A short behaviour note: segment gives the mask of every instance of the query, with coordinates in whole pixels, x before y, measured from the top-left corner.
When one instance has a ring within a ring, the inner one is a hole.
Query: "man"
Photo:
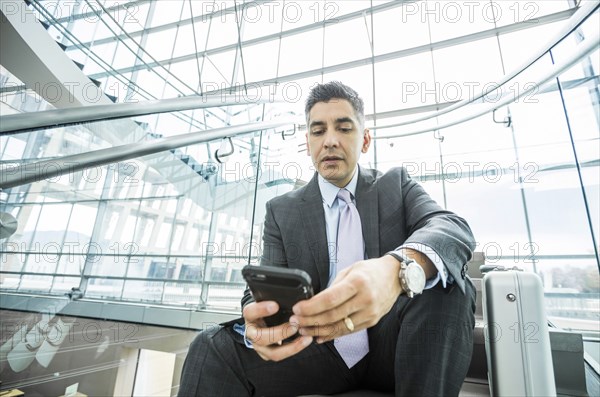
[[[183,371],[179,396],[214,396],[331,394],[359,388],[393,392],[399,396],[446,396],[458,394],[470,363],[475,304],[474,288],[465,274],[465,264],[471,257],[474,240],[467,223],[461,218],[437,205],[418,184],[411,180],[404,169],[396,168],[384,174],[357,166],[360,154],[368,151],[371,141],[369,130],[364,128],[363,101],[354,90],[337,81],[312,88],[306,104],[308,150],[317,171],[308,185],[268,201],[264,230],[264,248],[261,264],[303,269],[311,276],[315,297],[295,304],[290,322],[270,328],[265,327],[262,319],[279,311],[276,302],[254,302],[247,290],[242,301],[244,326],[241,321],[202,332],[191,345]],[[297,331],[299,335],[292,343],[279,343]],[[355,251],[353,259],[347,259],[349,251]]]

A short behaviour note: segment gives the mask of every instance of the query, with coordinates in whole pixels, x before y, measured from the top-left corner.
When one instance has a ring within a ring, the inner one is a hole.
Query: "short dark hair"
[[[319,84],[312,88],[306,101],[305,110],[305,114],[308,121],[310,111],[315,104],[319,102],[328,102],[332,99],[343,99],[348,101],[352,106],[360,123],[364,125],[364,103],[362,99],[355,90],[339,81],[333,81],[323,84]]]

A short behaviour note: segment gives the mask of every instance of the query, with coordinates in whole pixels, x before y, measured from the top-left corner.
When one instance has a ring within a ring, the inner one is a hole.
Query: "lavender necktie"
[[[363,239],[360,216],[356,207],[351,198],[349,190],[341,189],[337,196],[338,200],[343,200],[346,204],[340,212],[337,240],[337,272],[339,272],[356,262],[364,259]],[[368,338],[367,330],[361,330],[335,339],[334,344],[347,366],[351,368],[369,352]]]

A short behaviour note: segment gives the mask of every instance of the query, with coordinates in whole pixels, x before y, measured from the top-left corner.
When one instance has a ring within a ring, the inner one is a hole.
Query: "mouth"
[[[336,156],[326,156],[322,158],[321,162],[326,163],[332,163],[343,160],[341,159],[343,158]]]

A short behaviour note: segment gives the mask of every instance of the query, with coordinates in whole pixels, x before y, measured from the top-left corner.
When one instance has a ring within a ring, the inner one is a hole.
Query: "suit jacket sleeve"
[[[446,268],[463,291],[465,274],[463,267],[472,256],[472,251],[475,247],[474,237],[468,224],[464,219],[450,211],[445,210],[434,201],[417,182],[413,181],[404,168],[401,168],[401,187],[407,231],[407,239],[403,244],[413,243],[424,247],[421,251],[426,253],[427,249],[433,249],[442,259]]]
[[[263,228],[263,249],[261,257],[261,265],[286,267],[287,263],[280,230],[274,218],[271,202],[267,202],[265,220]],[[249,303],[254,302],[253,298],[248,287],[247,287],[244,292],[241,302],[242,309]]]

